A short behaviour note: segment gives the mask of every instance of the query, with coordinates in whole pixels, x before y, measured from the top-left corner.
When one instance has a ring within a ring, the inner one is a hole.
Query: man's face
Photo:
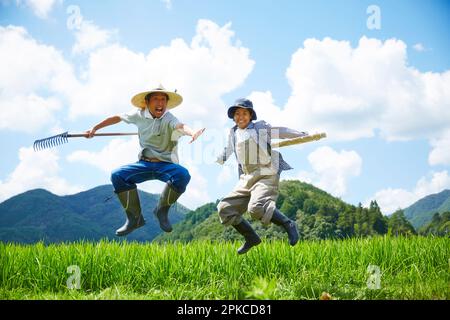
[[[234,120],[237,125],[240,129],[245,129],[248,125],[251,119],[251,111],[247,109],[243,108],[237,108],[235,111],[234,116]]]
[[[159,118],[163,115],[166,110],[167,104],[167,97],[165,94],[161,93],[155,93],[153,94],[152,94],[147,104],[148,107],[150,112],[154,118]]]

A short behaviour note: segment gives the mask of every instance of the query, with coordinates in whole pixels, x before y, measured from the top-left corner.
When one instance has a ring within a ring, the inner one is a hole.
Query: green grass
[[[88,242],[48,245],[40,243],[33,245],[0,244],[0,299],[232,299],[318,299],[325,290],[335,299],[450,299],[450,239],[417,237],[403,238],[377,237],[374,238],[301,242],[292,248],[284,241],[267,241],[242,256],[235,254],[240,243],[196,241],[186,244],[179,243],[151,244],[107,242],[92,243]],[[72,265],[79,266],[80,273],[80,289],[68,289],[67,282],[72,273],[67,273],[67,268]],[[381,272],[379,289],[369,288],[367,284],[369,276],[368,265],[377,265]]]

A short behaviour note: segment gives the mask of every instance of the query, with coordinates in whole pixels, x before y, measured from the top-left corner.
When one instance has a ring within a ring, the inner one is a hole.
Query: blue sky
[[[450,4],[446,1],[208,1],[153,0],[149,1],[80,1],[0,0],[0,116],[1,146],[4,151],[0,168],[0,201],[32,188],[45,188],[57,194],[70,194],[109,182],[109,172],[115,167],[135,160],[138,152],[138,141],[131,139],[96,138],[92,140],[78,139],[47,151],[35,152],[30,148],[34,140],[65,131],[76,132],[85,131],[106,117],[133,109],[129,101],[133,95],[160,83],[171,89],[177,88],[186,101],[172,112],[181,120],[194,128],[206,127],[207,131],[195,144],[189,145],[186,136],[180,140],[181,164],[187,166],[193,178],[180,202],[191,208],[222,197],[232,189],[238,178],[233,160],[224,169],[212,161],[225,143],[227,129],[233,125],[226,115],[227,107],[239,96],[253,99],[259,117],[275,125],[282,125],[309,132],[328,132],[327,140],[280,149],[294,170],[283,173],[282,178],[307,181],[354,205],[376,199],[385,213],[407,206],[424,196],[450,187],[450,57]],[[162,190],[162,182],[148,182],[139,187],[156,194]],[[134,131],[132,126],[120,124],[102,131]]]

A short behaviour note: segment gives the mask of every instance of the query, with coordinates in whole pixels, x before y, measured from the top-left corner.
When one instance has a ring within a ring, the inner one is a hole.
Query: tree
[[[335,238],[336,236],[335,232],[336,228],[336,226],[332,223],[328,222],[322,217],[318,217],[315,222],[314,227],[312,234],[313,238],[318,239],[322,239]]]
[[[369,223],[373,233],[382,235],[387,233],[388,231],[388,222],[381,212],[381,210],[376,201],[371,201],[368,212],[369,218]]]
[[[280,211],[284,213],[286,216],[292,219],[295,219],[297,208],[288,200],[290,199],[286,199],[283,203],[281,207],[280,206]]]
[[[441,214],[437,213],[436,212],[433,216],[431,222],[421,228],[420,227],[419,233],[423,235],[445,236],[449,236],[450,234],[450,212],[445,212]]]
[[[415,235],[416,233],[415,229],[414,228],[411,224],[406,218],[404,214],[403,210],[398,210],[395,212],[389,217],[388,222],[388,234],[397,236],[400,235]]]
[[[340,230],[340,235],[343,237],[350,237],[354,235],[354,214],[351,210],[351,208],[348,208],[340,214],[337,221],[337,229]]]
[[[356,210],[355,217],[355,223],[354,227],[355,231],[355,234],[362,237],[367,236],[374,234],[374,232],[370,223],[369,218],[369,211],[367,208],[363,208],[361,204],[360,203]]]
[[[312,233],[312,231],[314,228],[316,218],[315,215],[311,215],[303,213],[304,212],[299,212],[298,216],[297,217],[297,224],[301,238],[306,239],[311,239],[313,238]]]
[[[314,214],[318,211],[318,207],[314,200],[313,200],[309,198],[305,200],[303,206],[303,210],[301,210],[307,214]]]

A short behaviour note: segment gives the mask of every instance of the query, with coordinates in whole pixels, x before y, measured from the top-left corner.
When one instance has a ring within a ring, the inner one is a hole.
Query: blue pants
[[[137,188],[136,184],[139,183],[150,180],[159,180],[168,183],[172,189],[181,194],[186,190],[186,187],[189,182],[191,177],[187,169],[178,164],[167,162],[147,162],[142,160],[135,163],[123,166],[113,171],[111,175],[111,180],[116,193],[118,193]]]

